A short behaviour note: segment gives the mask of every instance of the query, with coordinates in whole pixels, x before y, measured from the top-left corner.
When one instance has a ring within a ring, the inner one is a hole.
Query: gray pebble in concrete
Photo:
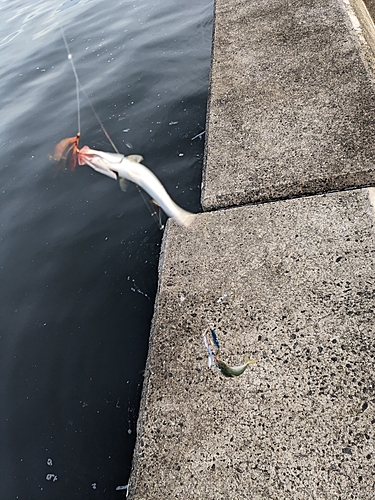
[[[374,190],[363,189],[200,214],[188,230],[169,222],[164,240],[160,269],[160,279],[138,426],[138,435],[130,486],[130,498],[134,500],[188,498],[240,500],[283,499],[372,499],[374,491],[375,444],[374,439],[375,412],[374,257],[375,248],[374,207],[370,202],[370,194],[375,203]],[[207,355],[201,336],[209,321],[213,322],[221,344],[221,356],[231,364],[240,364],[245,354],[259,360],[240,377],[229,380],[207,367]]]
[[[372,75],[366,71],[360,40],[360,32],[355,30],[342,0],[275,0],[271,1],[217,0],[215,21],[206,148],[206,162],[203,182],[202,205],[206,210],[250,203],[375,184],[375,144],[374,137],[375,95]]]

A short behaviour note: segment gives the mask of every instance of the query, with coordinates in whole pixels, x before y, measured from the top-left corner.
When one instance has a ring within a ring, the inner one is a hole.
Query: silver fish
[[[95,170],[114,179],[125,179],[135,183],[148,193],[164,211],[167,215],[173,218],[180,224],[186,227],[192,223],[196,215],[181,208],[171,199],[161,182],[145,165],[141,164],[143,157],[139,155],[134,155],[126,156],[116,153],[109,153],[91,149],[86,145],[78,152],[78,161],[79,165],[87,165],[91,167]],[[124,189],[123,181],[120,188]]]

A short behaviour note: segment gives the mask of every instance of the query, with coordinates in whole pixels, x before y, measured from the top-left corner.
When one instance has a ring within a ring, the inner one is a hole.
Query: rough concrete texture
[[[375,108],[375,92],[371,75],[363,61],[359,30],[354,29],[343,0],[272,0],[266,1],[230,0],[216,0],[213,50],[202,205],[207,210],[259,201],[283,198],[375,184],[375,143],[373,139]]]
[[[149,351],[130,489],[130,498],[134,500],[183,498],[250,500],[281,499],[374,499],[375,444],[374,439],[375,411],[375,337],[374,333],[375,259],[374,207],[370,203],[370,193],[375,203],[374,189],[362,189],[200,214],[191,228],[185,230],[170,222],[165,236],[160,267],[160,279]],[[227,379],[208,367],[202,334],[209,322],[214,322],[221,344],[222,358],[231,364],[239,364],[247,354],[259,361],[237,379]]]

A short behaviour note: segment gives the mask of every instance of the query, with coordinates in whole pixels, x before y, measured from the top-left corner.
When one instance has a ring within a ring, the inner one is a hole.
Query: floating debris
[[[126,491],[126,493],[125,497],[127,498],[129,495],[129,484],[122,486],[120,486],[116,487],[116,491]]]
[[[205,134],[205,130],[203,131],[192,138],[191,137],[191,141],[192,141],[198,138],[201,139],[202,139],[203,135]]]
[[[134,279],[129,276],[128,275],[127,280],[132,282],[133,286],[131,286],[130,290],[134,292],[138,293],[142,295],[148,299],[151,300],[149,296],[138,287]]]
[[[54,482],[58,480],[58,476],[54,474],[47,474],[46,476],[46,480],[48,481],[52,481]]]

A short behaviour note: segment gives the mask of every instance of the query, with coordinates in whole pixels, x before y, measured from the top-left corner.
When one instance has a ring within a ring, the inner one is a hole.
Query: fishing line
[[[99,117],[86,92],[82,86],[79,81],[79,85],[88,102],[103,132],[113,148],[116,153],[120,154],[119,151],[112,140]]]
[[[71,64],[72,69],[75,77],[76,83],[76,90],[77,106],[78,128],[78,133],[80,133],[81,128],[80,109],[79,92],[80,84],[79,80],[73,60],[72,54],[70,53],[68,45],[63,28],[59,25],[61,33],[65,46],[67,53],[67,57]]]
[[[81,124],[79,91],[81,90],[85,97],[99,124],[101,129],[116,153],[120,154],[120,153],[110,136],[96,111],[90,99],[82,85],[79,79],[75,66],[72,55],[70,52],[63,28],[59,26],[67,53],[67,57],[70,63],[75,77],[76,85],[77,112],[78,120],[78,131],[77,138],[80,134]],[[161,221],[161,217],[160,210],[158,212],[158,206],[155,207],[155,210],[152,210],[149,203],[146,199],[140,187],[136,184],[136,186],[151,216],[158,226],[160,230],[164,229],[164,226]],[[154,215],[158,216],[158,220],[155,219]]]
[[[103,132],[113,148],[115,152],[119,154],[119,152],[117,148],[113,142],[98,115],[90,99],[82,85],[79,79],[75,66],[72,55],[70,52],[68,44],[62,27],[60,25],[60,29],[66,49],[69,62],[70,61],[73,72],[75,77],[76,83],[77,104],[78,118],[78,127],[80,132],[80,111],[79,92],[80,88],[84,95],[96,118]]]
[[[161,216],[161,211],[159,205],[154,202],[154,200],[151,200],[151,205],[150,204],[149,200],[146,199],[143,192],[140,187],[136,184],[137,189],[143,200],[145,204],[148,209],[150,214],[160,230],[164,230],[164,224],[162,223]],[[151,206],[155,209],[153,211],[151,207]]]

